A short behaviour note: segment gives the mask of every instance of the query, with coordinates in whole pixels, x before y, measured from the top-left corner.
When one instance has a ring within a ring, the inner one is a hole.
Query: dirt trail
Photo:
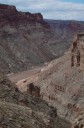
[[[8,75],[8,78],[14,83],[16,83],[21,80],[29,77],[41,71],[42,67],[36,67],[36,68],[29,70],[25,70],[27,71],[20,72],[16,74],[14,74]]]

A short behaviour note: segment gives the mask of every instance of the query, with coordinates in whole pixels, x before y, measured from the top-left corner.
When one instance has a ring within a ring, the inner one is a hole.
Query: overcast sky
[[[5,4],[15,5],[18,10],[23,11],[35,13],[35,12],[39,12],[43,14],[44,18],[49,19],[54,19],[69,20],[80,20],[84,21],[84,0],[0,0],[0,3]]]

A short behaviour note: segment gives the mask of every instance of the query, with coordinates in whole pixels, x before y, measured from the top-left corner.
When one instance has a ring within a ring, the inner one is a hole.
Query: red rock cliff
[[[0,5],[0,26],[2,26],[8,24],[14,25],[14,26],[22,24],[28,24],[30,21],[30,23],[33,22],[31,23],[40,22],[44,27],[49,28],[49,26],[44,20],[43,22],[43,17],[40,13],[32,14],[28,12],[23,12],[17,11],[16,7],[14,6],[7,5],[1,4]]]

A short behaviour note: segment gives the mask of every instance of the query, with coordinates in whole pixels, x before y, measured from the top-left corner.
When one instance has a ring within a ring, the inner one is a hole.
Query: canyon
[[[79,32],[82,32],[84,27],[84,23],[83,22],[69,21],[59,21],[47,20],[43,19],[43,17],[41,13],[32,14],[29,12],[21,12],[17,10],[15,6],[12,6],[0,4],[0,52],[1,50],[0,59],[0,65],[1,65],[0,69],[4,71],[6,73],[13,73],[29,69],[40,65],[40,66],[64,54],[64,52],[68,50],[74,38],[74,35]]]
[[[52,20],[44,19],[41,13],[37,13],[33,14],[29,12],[22,12],[17,10],[15,6],[0,4],[0,127],[3,128],[29,128],[68,128],[84,128],[84,78],[83,80],[84,74],[84,36],[80,38],[80,42],[83,42],[80,46],[80,50],[81,58],[80,66],[76,66],[71,67],[71,54],[72,44],[76,39],[77,33],[84,33],[84,22],[78,21],[72,21]]]

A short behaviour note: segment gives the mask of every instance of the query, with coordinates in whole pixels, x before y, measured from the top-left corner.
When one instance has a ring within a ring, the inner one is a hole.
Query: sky
[[[42,13],[43,17],[46,19],[64,20],[75,20],[84,21],[84,0],[0,0],[0,3],[3,4],[15,5],[17,9],[17,10],[26,12],[37,13],[39,12]]]

